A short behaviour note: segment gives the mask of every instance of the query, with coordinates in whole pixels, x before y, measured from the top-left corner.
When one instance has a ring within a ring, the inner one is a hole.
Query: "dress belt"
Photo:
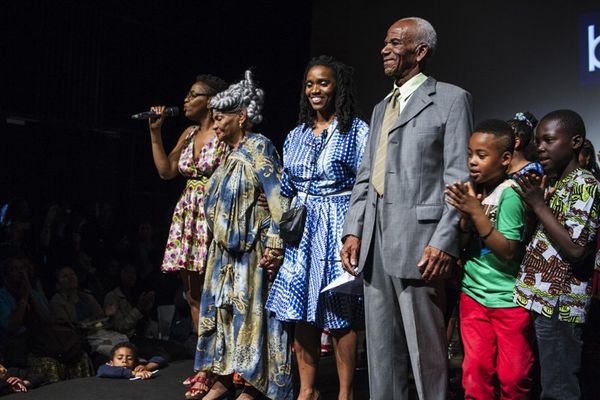
[[[297,192],[296,197],[301,198],[316,198],[333,197],[337,197],[351,195],[352,191],[353,190],[345,190],[345,191],[333,193],[331,194],[317,195],[313,195],[302,192]]]
[[[208,178],[204,176],[199,176],[201,177],[193,177],[187,178],[186,185],[186,187],[190,187],[195,188],[202,186],[204,186],[208,183],[209,179]]]

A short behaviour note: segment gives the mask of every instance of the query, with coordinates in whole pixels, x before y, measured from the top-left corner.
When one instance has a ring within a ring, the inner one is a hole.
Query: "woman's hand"
[[[263,208],[267,210],[269,210],[268,204],[266,196],[264,192],[261,192],[257,199],[257,202],[258,206]]]
[[[164,106],[151,106],[150,111],[161,115],[160,118],[149,118],[149,127],[152,133],[159,132],[160,132],[165,117],[164,117],[163,113],[166,107]]]
[[[259,263],[260,267],[266,270],[267,278],[270,282],[274,281],[279,269],[283,262],[284,254],[284,249],[278,249],[266,248],[264,254]]]

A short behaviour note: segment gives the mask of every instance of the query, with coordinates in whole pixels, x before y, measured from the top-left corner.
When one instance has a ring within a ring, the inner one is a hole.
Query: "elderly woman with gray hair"
[[[212,176],[208,185],[205,204],[207,222],[212,239],[209,249],[205,281],[201,301],[195,369],[199,371],[212,371],[216,376],[216,381],[203,400],[214,400],[232,394],[234,390],[233,373],[244,380],[244,390],[236,399],[249,400],[263,396],[273,399],[292,399],[289,341],[283,324],[275,319],[264,307],[271,283],[283,259],[283,243],[279,236],[279,223],[286,199],[280,195],[281,162],[275,147],[269,139],[260,134],[251,132],[252,126],[262,121],[263,91],[254,84],[250,71],[246,71],[245,79],[213,97],[210,103],[214,122],[213,127],[219,140],[227,143],[232,150]],[[268,209],[258,205],[257,200],[262,191],[266,195]]]

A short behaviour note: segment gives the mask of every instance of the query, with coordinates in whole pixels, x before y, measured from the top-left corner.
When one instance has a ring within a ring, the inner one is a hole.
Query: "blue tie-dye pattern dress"
[[[286,246],[285,259],[272,287],[266,307],[275,313],[280,321],[305,321],[322,328],[335,329],[347,328],[362,322],[363,312],[362,297],[333,291],[321,292],[323,288],[345,272],[340,262],[341,236],[345,216],[348,209],[351,191],[355,182],[357,170],[363,156],[369,131],[368,124],[355,117],[348,133],[339,132],[336,119],[323,134],[315,137],[310,126],[303,123],[290,132],[284,145],[284,169],[282,177],[282,195],[293,198],[291,207],[304,203],[305,193],[309,194],[306,201],[307,217],[303,236],[298,246]],[[333,135],[328,142],[327,135]],[[318,158],[314,165],[315,154]]]

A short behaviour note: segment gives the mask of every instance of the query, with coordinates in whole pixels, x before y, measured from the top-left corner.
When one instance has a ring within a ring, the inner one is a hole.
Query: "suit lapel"
[[[404,125],[420,113],[426,107],[433,103],[433,101],[430,96],[431,94],[435,93],[436,81],[433,77],[428,77],[426,81],[413,93],[402,111],[397,121],[393,125],[390,132]]]

